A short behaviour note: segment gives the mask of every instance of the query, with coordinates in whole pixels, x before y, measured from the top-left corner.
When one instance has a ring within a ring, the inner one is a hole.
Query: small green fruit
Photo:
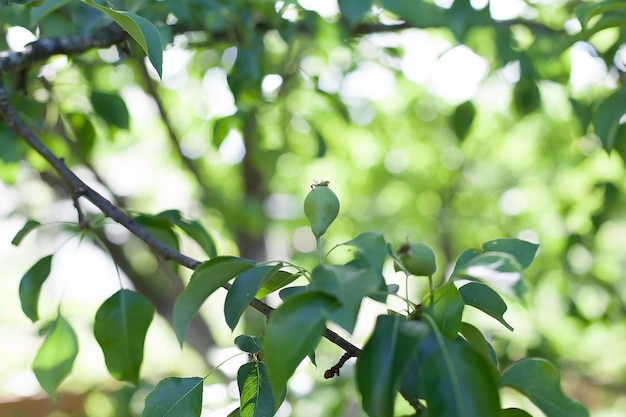
[[[419,276],[431,276],[436,272],[437,268],[435,255],[431,248],[425,244],[419,242],[410,244],[406,243],[401,246],[398,251],[398,255],[404,266],[410,273]]]
[[[340,206],[339,200],[332,190],[328,186],[328,181],[324,181],[312,185],[312,189],[305,198],[304,205],[304,212],[310,223],[313,234],[318,238],[324,234],[330,225],[336,218],[338,214]]]

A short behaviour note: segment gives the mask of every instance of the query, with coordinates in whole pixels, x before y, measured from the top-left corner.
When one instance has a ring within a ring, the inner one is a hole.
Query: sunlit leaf
[[[249,269],[241,273],[234,281],[226,296],[224,304],[224,312],[226,321],[231,330],[235,328],[246,307],[248,306],[264,283],[282,267],[281,262],[277,265],[273,266],[261,266]]]
[[[200,265],[193,273],[189,283],[183,292],[178,297],[174,306],[174,328],[180,344],[182,345],[185,333],[190,322],[193,317],[207,298],[216,290],[221,287],[231,279],[248,269],[252,268],[256,264],[252,261],[235,257],[225,256],[227,257],[216,257]]]
[[[589,413],[581,404],[574,401],[565,396],[560,387],[560,376],[556,367],[546,359],[528,358],[515,363],[504,371],[499,383],[501,387],[510,386],[526,396],[540,409],[544,412],[547,417],[588,417]]]
[[[405,371],[419,342],[428,332],[428,327],[422,323],[417,321],[407,320],[398,316],[379,316],[373,333],[367,342],[358,358],[356,367],[358,388],[360,392],[364,410],[372,417],[390,417],[394,415],[394,402]]]
[[[158,30],[151,22],[144,18],[135,14],[124,11],[117,11],[97,4],[92,0],[81,0],[106,14],[118,24],[136,41],[146,54],[160,77],[162,76],[163,47],[160,35]]]
[[[25,237],[32,231],[41,226],[41,223],[34,220],[28,220],[25,224],[16,234],[10,243],[15,246],[18,246]]]
[[[515,329],[506,322],[503,316],[507,309],[507,305],[497,292],[492,289],[488,286],[477,282],[469,282],[461,287],[459,290],[462,297],[465,303],[482,311],[499,321],[508,329],[512,331]]]
[[[51,263],[53,255],[48,255],[37,261],[23,276],[20,282],[19,289],[19,296],[23,312],[32,322],[36,322],[39,318],[38,313],[38,304],[41,287],[50,274],[51,267]]]
[[[52,399],[56,399],[55,390],[61,382],[71,371],[73,364],[78,352],[78,341],[75,332],[67,321],[59,314],[51,330],[38,352],[34,360],[32,367],[36,377],[42,387]]]
[[[237,379],[240,395],[240,415],[243,417],[260,417],[273,416],[275,411],[280,404],[275,397],[269,379],[265,363],[254,361],[245,364],[238,369]],[[284,397],[277,397],[281,403]]]
[[[451,341],[437,335],[435,347],[432,338],[428,341],[431,346],[429,354],[422,358],[418,371],[420,384],[423,388],[423,392],[430,414],[439,417],[473,417],[498,416],[500,412],[500,405],[498,389],[493,375],[488,364],[483,357],[462,340]]]
[[[272,275],[267,281],[265,281],[255,296],[255,298],[260,299],[271,293],[288,285],[294,281],[302,275],[298,272],[299,273],[293,273],[281,270]]]
[[[430,296],[427,296],[425,302],[426,307],[436,322],[440,331],[451,340],[456,338],[460,329],[462,316],[465,303],[453,281],[449,281],[434,291],[434,304],[430,303]]]
[[[263,340],[265,359],[275,395],[282,392],[288,380],[293,374],[299,364],[314,348],[322,337],[328,315],[337,306],[337,302],[334,298],[322,293],[308,292],[288,299],[271,314]]]
[[[203,379],[198,377],[184,378],[169,377],[161,380],[145,399],[145,406],[141,417],[199,417],[202,411]]]
[[[111,375],[117,379],[137,383],[139,379],[139,372],[143,358],[145,337],[154,313],[154,308],[151,302],[142,295],[133,291],[122,289],[114,294],[101,305],[96,314],[94,325],[94,335],[102,349],[107,367]]]
[[[263,347],[261,338],[254,336],[244,334],[237,336],[234,340],[235,345],[240,349],[245,352],[253,354],[257,353],[261,351]]]

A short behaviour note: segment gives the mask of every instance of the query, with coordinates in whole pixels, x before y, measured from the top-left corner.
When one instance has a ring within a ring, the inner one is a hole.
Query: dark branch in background
[[[106,48],[121,42],[125,39],[125,32],[115,22],[104,27],[91,36],[67,36],[54,39],[50,38],[43,38],[26,45],[25,50],[20,52],[6,51],[0,52],[0,77],[8,73],[29,69],[36,63],[44,60],[54,55],[63,54],[69,55],[78,54],[93,48]]]

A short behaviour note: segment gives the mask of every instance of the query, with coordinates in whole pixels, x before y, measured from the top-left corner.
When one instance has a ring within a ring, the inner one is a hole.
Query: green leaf
[[[622,116],[626,113],[624,109],[626,105],[626,87],[621,87],[612,94],[601,103],[595,112],[592,118],[592,123],[595,133],[599,137],[604,149],[609,152],[613,148]]]
[[[492,347],[479,329],[469,323],[463,322],[461,326],[460,333],[464,338],[486,361],[488,363],[493,375],[494,379],[499,379],[498,359]]]
[[[213,239],[202,225],[197,221],[183,219],[179,211],[177,210],[167,210],[156,215],[155,217],[167,220],[172,224],[177,226],[200,246],[211,259],[217,256],[217,250]]]
[[[480,310],[494,318],[504,325],[508,329],[512,331],[514,330],[512,326],[507,323],[503,316],[507,309],[507,305],[497,292],[492,289],[488,286],[484,284],[476,282],[469,282],[461,287],[459,291],[465,303]]]
[[[61,382],[70,372],[78,352],[78,343],[76,335],[69,323],[59,314],[51,330],[40,348],[34,360],[32,367],[35,374],[41,386],[53,400],[56,399],[55,390]]]
[[[154,308],[151,302],[142,295],[133,291],[122,289],[114,294],[101,305],[96,314],[94,325],[94,335],[102,349],[107,367],[111,375],[116,379],[135,383],[139,382],[139,372],[143,358],[145,337],[154,313]]]
[[[448,282],[435,290],[434,295],[434,303],[430,305],[430,297],[427,297],[425,302],[428,310],[434,319],[440,331],[451,340],[456,338],[460,329],[463,310],[465,304],[453,280]]]
[[[14,237],[11,242],[11,245],[18,246],[25,237],[32,231],[37,228],[42,224],[34,220],[28,220],[22,228],[18,231]]]
[[[428,333],[428,327],[421,322],[408,320],[398,316],[385,316],[378,317],[374,331],[370,338],[366,343],[356,362],[356,376],[364,410],[372,417],[389,417],[393,416],[395,398],[403,377],[404,372],[411,360],[413,353],[421,339]]]
[[[397,15],[401,19],[413,24],[417,27],[435,27],[444,24],[448,21],[445,10],[433,4],[422,1],[406,0],[382,0],[381,2],[384,9]]]
[[[308,292],[290,298],[271,314],[263,341],[265,358],[274,394],[282,392],[288,380],[293,374],[299,364],[317,345],[325,328],[326,319],[331,311],[337,306],[337,300],[325,294],[314,292]]]
[[[238,407],[235,409],[230,413],[229,413],[227,417],[241,417],[240,408]]]
[[[502,412],[501,417],[532,417],[532,415],[531,415],[525,411],[517,408],[506,408],[508,409],[503,409]]]
[[[341,305],[330,314],[329,319],[338,324],[349,332],[353,332],[363,298],[377,291],[381,286],[381,278],[369,268],[364,268],[350,265],[334,266],[318,265],[311,273],[311,278],[310,291],[316,291],[330,295],[340,301]]]
[[[387,256],[387,245],[382,234],[378,232],[373,232],[369,231],[363,233],[351,240],[343,243],[341,245],[353,246],[359,249],[360,253],[357,252],[357,260],[364,266],[368,266],[378,273],[382,273],[383,266]]]
[[[196,314],[203,303],[213,292],[224,285],[231,279],[255,265],[253,261],[235,257],[226,256],[222,257],[216,257],[202,264],[196,269],[192,275],[189,283],[185,289],[178,297],[174,306],[174,328],[180,344],[182,345],[185,333],[192,318]]]
[[[184,378],[169,377],[161,380],[145,399],[145,406],[141,417],[199,417],[202,411],[203,379],[198,377]]]
[[[339,10],[340,8],[341,13],[351,25],[356,25],[360,20],[364,16],[372,9],[373,4],[373,0],[338,0]]]
[[[467,101],[457,106],[453,114],[451,121],[451,125],[458,139],[461,141],[466,137],[469,132],[476,115],[476,110],[474,105],[471,101]]]
[[[259,353],[263,347],[261,338],[254,336],[244,334],[237,336],[234,340],[235,345],[240,349],[245,352],[253,354]]]
[[[266,363],[254,361],[245,364],[238,369],[237,379],[240,395],[240,415],[243,417],[269,417],[273,416],[281,401],[276,401],[272,389],[267,372]]]
[[[565,396],[560,387],[560,376],[556,367],[547,360],[536,358],[528,358],[515,363],[504,371],[499,383],[500,387],[510,386],[529,398],[548,417],[588,417],[589,413],[581,404],[574,401]]]
[[[163,47],[160,35],[158,30],[151,22],[144,18],[135,14],[123,11],[116,11],[106,7],[97,4],[92,0],[81,0],[106,14],[122,27],[140,46],[146,54],[160,77],[162,76]]]
[[[37,261],[23,276],[20,282],[19,289],[19,295],[22,309],[25,315],[34,323],[39,319],[38,312],[38,304],[41,287],[50,274],[51,267],[51,263],[53,255],[48,255]]]
[[[539,109],[541,102],[541,93],[536,83],[532,78],[526,77],[522,77],[515,85],[513,89],[513,104],[514,108],[520,116],[525,116]]]
[[[30,19],[30,23],[31,27],[36,26],[41,19],[51,13],[65,5],[71,2],[73,0],[45,0],[39,6],[31,9]]]
[[[457,261],[457,265],[453,274],[453,278],[463,278],[485,282],[491,284],[500,291],[505,294],[522,298],[526,292],[526,288],[522,278],[522,268],[515,257],[505,252],[484,252],[470,259],[461,265]]]
[[[241,273],[234,281],[226,296],[224,304],[224,312],[226,321],[231,330],[235,328],[246,307],[248,306],[264,283],[282,267],[282,262],[274,266],[262,266],[249,269]]]
[[[288,285],[294,281],[301,276],[301,273],[292,273],[285,271],[278,271],[273,275],[266,281],[263,284],[255,296],[255,298],[260,299],[271,293]]]
[[[527,269],[533,261],[536,255],[539,245],[519,239],[511,238],[499,238],[501,239],[496,239],[483,243],[482,248],[485,252],[491,251],[496,252],[503,252],[508,253],[516,258],[522,268],[523,269]]]
[[[90,100],[92,104],[94,112],[106,122],[107,124],[116,126],[122,129],[128,129],[130,126],[130,116],[125,101],[117,94],[95,91],[92,90]]]
[[[169,220],[146,214],[141,214],[135,217],[134,216],[134,221],[161,242],[172,249],[177,250],[179,249],[179,240],[177,234],[172,229],[172,225]]]
[[[431,347],[419,352],[432,350],[423,357],[419,369],[419,380],[430,414],[439,417],[469,417],[500,416],[500,405],[498,389],[494,378],[488,364],[482,356],[475,351],[463,340],[450,341],[436,334],[436,347],[432,348],[432,340],[425,340]]]

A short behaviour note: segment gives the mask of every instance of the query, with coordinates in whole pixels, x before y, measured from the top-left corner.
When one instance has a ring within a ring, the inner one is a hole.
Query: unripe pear
[[[311,190],[306,197],[304,203],[304,211],[306,216],[310,223],[313,234],[318,238],[325,233],[329,226],[336,218],[338,214],[340,206],[339,200],[332,190],[328,186],[328,181],[324,181],[313,185]]]
[[[398,255],[407,271],[417,276],[431,276],[436,272],[437,268],[435,255],[431,248],[425,244],[420,242],[415,243],[406,243],[401,246],[398,251]]]

